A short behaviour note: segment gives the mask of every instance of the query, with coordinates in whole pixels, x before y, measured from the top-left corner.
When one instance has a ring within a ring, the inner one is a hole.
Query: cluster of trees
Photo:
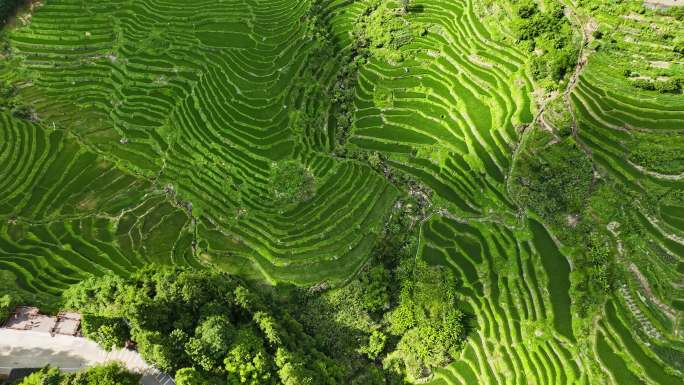
[[[404,260],[396,273],[400,286],[397,306],[385,315],[388,333],[399,339],[394,351],[387,355],[385,364],[390,366],[398,364],[410,379],[416,379],[425,375],[425,371],[433,367],[444,366],[454,359],[463,346],[463,342],[466,334],[465,315],[457,306],[456,280],[451,270],[443,266],[429,266],[423,261]]]
[[[544,2],[545,7],[542,11],[535,0],[526,0],[517,3],[517,16],[513,23],[518,42],[535,55],[531,63],[532,71],[535,80],[546,81],[547,88],[553,88],[569,74],[576,65],[579,51],[576,37],[569,22],[564,13],[565,9],[561,3],[556,0]]]
[[[599,307],[607,297],[610,294],[616,289],[618,277],[615,254],[607,238],[597,231],[593,231],[586,236],[585,248],[586,252],[578,255],[575,259],[574,285],[575,293],[574,300],[577,311],[581,317],[586,316],[591,310]]]
[[[312,173],[304,165],[297,161],[283,161],[274,163],[271,172],[270,186],[272,198],[277,206],[285,206],[305,201],[311,199],[315,193],[315,179]]]
[[[4,110],[11,109],[14,105],[14,98],[16,95],[16,89],[13,85],[8,82],[4,80],[0,80],[0,110]]]
[[[10,111],[15,118],[34,121],[38,121],[38,115],[34,108],[20,103],[17,97],[18,91],[16,86],[7,81],[0,79],[0,112],[5,111]],[[2,64],[0,64],[1,69]]]
[[[660,93],[669,93],[678,94],[682,93],[682,88],[684,85],[684,78],[678,77],[671,77],[662,80],[660,79],[650,79],[638,78],[632,81],[632,85],[636,88],[642,89],[643,90],[656,91]]]
[[[98,365],[81,370],[75,373],[63,373],[59,369],[51,367],[46,367],[26,377],[16,385],[138,385],[141,375],[127,371],[124,367],[117,363],[103,365]]]
[[[286,385],[342,383],[343,373],[333,359],[316,349],[314,340],[286,310],[268,306],[265,299],[228,275],[203,270],[197,271],[175,267],[149,266],[138,271],[128,280],[113,275],[88,279],[72,287],[64,293],[65,305],[87,313],[84,335],[109,346],[120,346],[126,339],[135,341],[141,356],[161,369],[177,376],[178,385],[197,384],[282,384]]]
[[[561,139],[556,139],[546,131],[535,129],[525,140],[524,149],[516,160],[516,165],[512,174],[510,189],[512,194],[520,204],[533,210],[541,216],[548,223],[563,227],[567,226],[568,216],[577,215],[581,213],[591,193],[593,174],[592,162],[581,149],[572,136]]]
[[[371,0],[367,5],[364,11],[355,23],[355,27],[353,31],[358,49],[367,50],[369,54],[382,60],[395,63],[403,61],[405,58],[401,48],[411,42],[415,36],[427,33],[425,27],[411,21],[409,15],[412,8],[408,0],[399,1]]]

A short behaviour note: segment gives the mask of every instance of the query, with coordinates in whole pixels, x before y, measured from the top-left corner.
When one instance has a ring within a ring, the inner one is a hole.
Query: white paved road
[[[140,384],[151,385],[172,385],[173,382],[170,377],[163,374],[144,362],[137,352],[123,350],[105,351],[95,343],[84,338],[59,335],[52,337],[46,333],[5,329],[0,329],[0,369],[15,368],[40,367],[50,365],[68,371],[74,371],[90,365],[116,361],[122,362],[129,370],[144,374]]]

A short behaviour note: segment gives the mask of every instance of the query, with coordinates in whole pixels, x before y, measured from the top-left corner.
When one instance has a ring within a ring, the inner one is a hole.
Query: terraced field
[[[364,261],[374,241],[374,230],[363,234],[355,230],[377,228],[399,192],[363,164],[331,158],[322,151],[330,148],[330,133],[323,127],[303,127],[292,112],[325,109],[326,105],[304,85],[314,76],[328,82],[334,81],[334,65],[316,69],[307,64],[316,50],[311,45],[308,23],[290,23],[303,17],[308,8],[306,2],[271,2],[268,7],[254,7],[246,3],[180,2],[154,3],[53,1],[36,12],[29,27],[14,30],[11,37],[16,53],[24,57],[23,66],[32,76],[22,89],[21,98],[37,108],[43,123],[68,131],[87,148],[183,201],[199,219],[198,253],[217,264],[233,266],[235,261],[249,261],[245,269],[262,272],[269,278],[310,284],[325,279],[344,279]],[[318,192],[314,199],[286,210],[271,203],[267,186],[272,163],[287,158],[298,159],[315,175]]]
[[[109,271],[123,274],[148,262],[197,264],[189,250],[192,234],[189,230],[190,219],[187,212],[177,207],[163,191],[157,191],[152,184],[113,167],[111,162],[84,148],[75,137],[62,130],[48,130],[35,124],[17,120],[3,113],[0,117],[3,142],[0,158],[6,167],[1,188],[3,198],[1,212],[3,216],[0,267],[14,273],[19,287],[30,292],[60,293],[65,287],[91,274],[103,274]]]
[[[425,31],[400,48],[405,60],[393,63],[373,56],[360,64],[353,91],[350,126],[346,132],[332,98],[345,55],[354,44],[353,27],[369,2],[347,0],[102,1],[50,0],[35,10],[27,26],[15,26],[6,33],[18,68],[0,71],[0,78],[18,81],[20,101],[35,108],[37,122],[17,119],[8,112],[0,112],[0,268],[12,273],[22,291],[55,294],[90,274],[127,273],[148,262],[217,267],[249,278],[306,285],[344,283],[367,261],[398,199],[425,193],[430,212],[420,225],[419,259],[454,270],[463,308],[474,316],[467,342],[457,361],[436,371],[431,384],[684,384],[684,323],[684,160],[678,170],[648,161],[636,151],[638,142],[662,147],[684,127],[684,101],[681,95],[638,94],[611,70],[612,56],[593,53],[568,95],[576,122],[575,137],[590,156],[600,177],[624,188],[621,197],[635,203],[615,218],[630,218],[630,223],[610,222],[627,279],[591,322],[592,331],[579,330],[571,296],[574,249],[563,244],[538,215],[517,206],[506,187],[518,146],[539,112],[527,52],[498,38],[508,31],[485,22],[483,1],[475,0],[415,0],[409,19]],[[277,204],[271,195],[272,170],[283,160],[295,161],[311,173],[316,187],[312,197],[291,205]],[[380,154],[385,167],[418,183],[424,192],[406,191],[362,158]],[[638,236],[619,237],[623,228],[639,228]]]

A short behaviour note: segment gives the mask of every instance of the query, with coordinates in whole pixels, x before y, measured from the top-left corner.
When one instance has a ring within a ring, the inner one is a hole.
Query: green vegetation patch
[[[313,197],[315,193],[316,186],[314,177],[310,170],[300,163],[296,161],[282,161],[274,164],[271,171],[270,184],[271,194],[276,205],[280,205],[284,206],[307,201]]]
[[[49,366],[31,374],[20,381],[17,385],[122,385],[138,385],[142,375],[130,372],[119,363],[109,363],[111,364],[97,365],[80,370],[74,373],[69,373],[61,372],[58,368],[50,367]]]
[[[582,150],[572,137],[560,139],[536,127],[524,140],[509,181],[510,190],[512,195],[521,205],[534,211],[553,224],[562,228],[576,226],[576,218],[583,210],[592,191],[593,175],[592,162]]]
[[[556,0],[539,2],[531,0],[517,2],[517,16],[512,25],[519,42],[533,55],[531,66],[533,77],[549,88],[553,88],[571,74],[577,62],[579,51],[578,38],[565,14],[565,7],[562,2]]]
[[[341,383],[343,373],[333,360],[316,349],[314,341],[288,313],[268,306],[265,300],[225,274],[169,267],[150,266],[137,272],[128,280],[112,276],[88,279],[69,289],[64,295],[66,305],[97,317],[123,318],[130,327],[128,339],[136,341],[142,358],[170,374],[182,373],[206,384],[232,382],[227,379],[242,379],[237,383],[266,384]],[[93,317],[88,321],[101,332],[110,322],[93,325]]]

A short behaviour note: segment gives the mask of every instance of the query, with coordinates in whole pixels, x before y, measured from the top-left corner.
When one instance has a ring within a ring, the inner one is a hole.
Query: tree
[[[85,314],[82,319],[82,329],[85,336],[97,342],[106,350],[110,350],[116,347],[123,347],[130,336],[128,327],[122,318],[114,318],[91,315],[92,314]]]
[[[12,111],[12,115],[17,118],[20,119],[32,121],[37,121],[37,116],[36,112],[32,107],[25,105],[20,105],[15,107]]]
[[[203,320],[198,326],[195,331],[195,336],[191,337],[186,345],[186,351],[188,355],[193,361],[197,363],[205,370],[209,372],[215,371],[221,367],[224,358],[232,345],[235,333],[235,328],[226,316],[216,315]]]
[[[175,377],[175,381],[177,385],[220,385],[220,382],[216,379],[210,377],[204,373],[194,368],[189,367],[187,368],[183,368],[177,371]]]
[[[228,385],[246,384],[253,385],[262,385],[275,384],[275,379],[272,374],[274,365],[267,353],[264,346],[264,341],[252,328],[244,327],[238,331],[235,341],[227,355],[224,361],[225,368],[228,375]]]
[[[387,284],[389,281],[389,273],[385,267],[381,264],[372,267],[362,273],[359,278],[362,290],[363,300],[362,304],[365,309],[371,312],[378,312],[389,307],[390,297],[389,288]]]
[[[11,310],[12,312],[13,301],[12,297],[9,296],[11,295],[6,294],[2,296],[0,296],[0,323],[2,323],[5,319],[9,317]]]
[[[377,330],[372,331],[367,344],[363,346],[359,349],[359,352],[366,355],[369,359],[374,360],[378,358],[385,348],[387,337],[385,334]]]
[[[532,1],[528,1],[519,5],[518,8],[517,13],[519,17],[523,19],[527,19],[531,17],[538,12],[538,7],[536,2]]]
[[[681,55],[684,55],[684,41],[680,41],[676,43],[675,43],[673,47],[673,51]]]

